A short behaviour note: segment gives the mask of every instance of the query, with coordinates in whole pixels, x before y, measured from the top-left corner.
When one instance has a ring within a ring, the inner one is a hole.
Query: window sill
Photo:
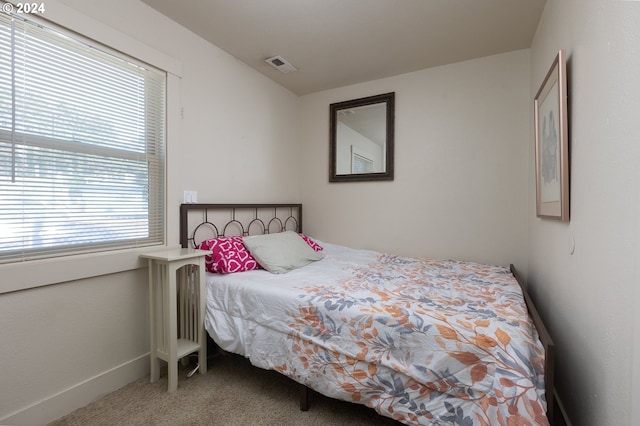
[[[152,246],[141,248],[63,257],[0,265],[0,294],[40,287],[98,276],[142,268],[147,266],[146,262],[138,257],[141,253],[160,248],[163,246]]]

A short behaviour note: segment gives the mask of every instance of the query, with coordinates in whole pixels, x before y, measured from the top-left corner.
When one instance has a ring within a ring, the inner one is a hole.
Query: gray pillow
[[[292,231],[280,232],[281,233],[250,236],[243,238],[243,244],[251,254],[256,261],[265,269],[270,272],[280,274],[299,268],[324,257],[323,253],[314,251],[298,234]]]

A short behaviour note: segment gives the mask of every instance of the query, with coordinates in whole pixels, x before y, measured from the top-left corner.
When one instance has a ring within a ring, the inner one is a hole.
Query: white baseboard
[[[0,425],[31,426],[44,425],[92,402],[144,376],[149,374],[150,354],[147,353],[68,388],[60,392],[14,412],[5,417],[0,419]]]

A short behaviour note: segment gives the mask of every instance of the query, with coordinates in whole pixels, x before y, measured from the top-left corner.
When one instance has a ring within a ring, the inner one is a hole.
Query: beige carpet
[[[363,406],[330,399],[312,392],[309,412],[299,411],[298,385],[278,373],[258,369],[252,366],[243,358],[228,354],[209,359],[209,369],[206,375],[196,374],[190,378],[186,378],[186,370],[179,371],[178,391],[170,394],[166,392],[167,380],[164,373],[158,383],[149,383],[148,377],[140,379],[50,424],[50,426],[135,425],[275,425],[316,426],[337,425],[396,425],[400,424],[391,419],[377,415],[373,410]]]

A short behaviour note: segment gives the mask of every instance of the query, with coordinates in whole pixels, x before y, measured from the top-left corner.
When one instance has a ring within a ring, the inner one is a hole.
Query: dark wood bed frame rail
[[[550,425],[554,424],[555,405],[554,384],[555,352],[555,345],[530,296],[521,277],[512,263],[509,268],[521,288],[530,315],[537,330],[545,352],[545,394],[547,405],[547,415]],[[204,212],[206,222],[206,210],[253,210],[268,209],[293,208],[297,209],[298,232],[302,232],[302,204],[295,203],[255,204],[201,204],[180,204],[180,243],[182,247],[189,247],[190,235],[189,237],[188,214],[191,210]],[[307,411],[309,407],[310,389],[300,384],[300,410]]]
[[[521,277],[512,263],[509,268],[516,279],[522,290],[524,298],[526,304],[533,322],[537,330],[545,352],[545,363],[544,367],[545,381],[545,394],[547,405],[547,416],[551,425],[554,425],[555,405],[555,396],[554,392],[555,388],[554,384],[555,376],[554,372],[555,368],[555,345],[530,296],[525,286],[525,282]]]

